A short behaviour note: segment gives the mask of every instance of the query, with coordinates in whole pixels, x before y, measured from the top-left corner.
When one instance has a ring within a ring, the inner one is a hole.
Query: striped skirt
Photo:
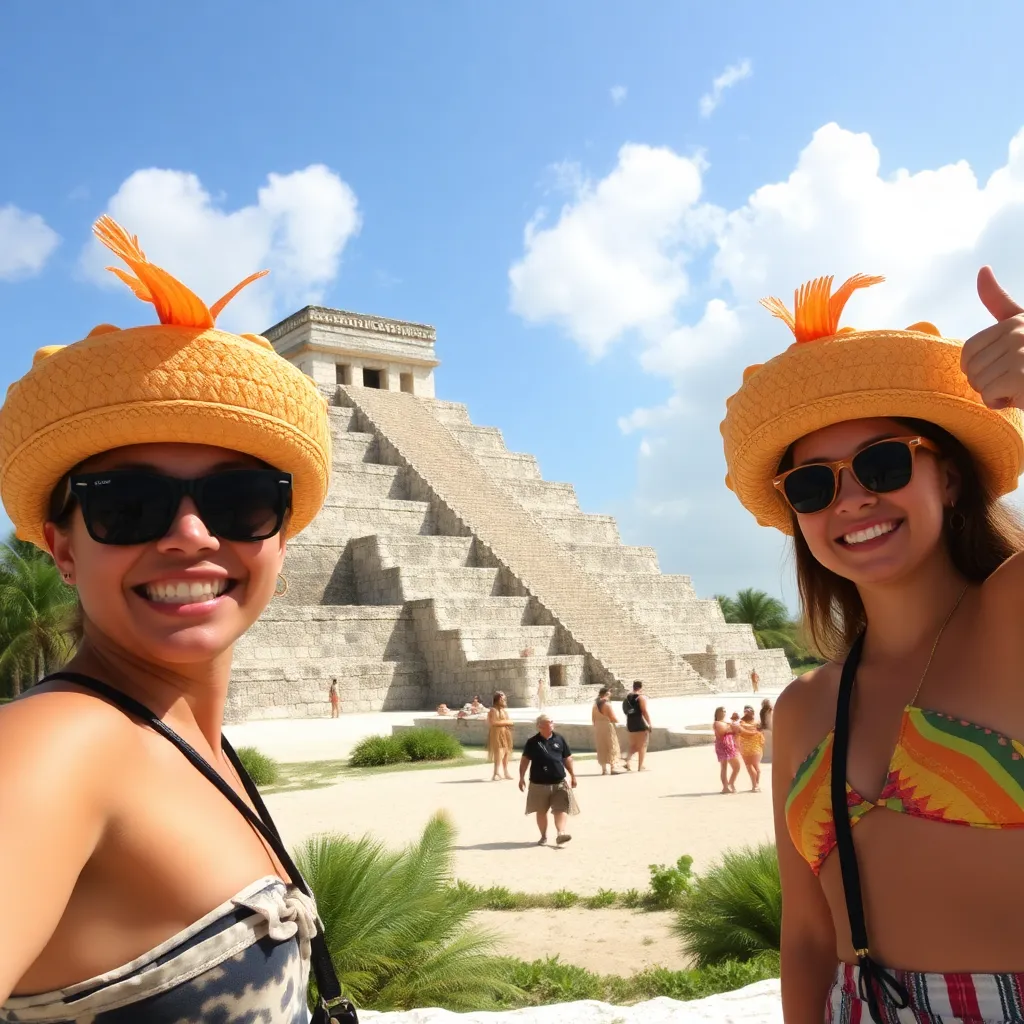
[[[894,971],[895,976],[909,992],[909,1007],[901,1010],[882,1004],[887,1024],[1024,1024],[1024,973],[982,974],[948,974]],[[826,1024],[872,1024],[868,1008],[858,995],[859,967],[841,963],[828,997],[825,1019]]]

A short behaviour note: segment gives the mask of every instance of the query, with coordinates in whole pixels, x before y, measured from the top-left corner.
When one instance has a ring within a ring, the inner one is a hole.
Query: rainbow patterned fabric
[[[879,799],[873,803],[846,785],[847,803],[851,824],[855,826],[872,808],[879,807],[925,819],[982,828],[1024,828],[1024,744],[988,728],[939,712],[909,706],[904,709],[899,739]],[[794,845],[817,875],[837,841],[830,794],[833,736],[831,731],[797,769],[786,803],[787,826]]]

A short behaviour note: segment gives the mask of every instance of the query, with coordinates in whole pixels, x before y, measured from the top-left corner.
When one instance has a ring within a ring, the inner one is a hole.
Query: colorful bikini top
[[[899,737],[879,799],[873,802],[862,797],[847,782],[846,791],[851,825],[856,825],[872,808],[879,807],[925,819],[982,828],[1024,828],[1024,745],[991,729],[946,714],[909,705],[904,709]],[[831,772],[833,735],[831,731],[800,765],[792,782],[785,809],[787,826],[793,842],[816,876],[836,843],[836,831],[831,809]]]

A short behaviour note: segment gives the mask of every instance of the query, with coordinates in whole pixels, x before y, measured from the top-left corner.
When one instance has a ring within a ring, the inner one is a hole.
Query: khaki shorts
[[[579,813],[567,781],[556,784],[541,784],[529,783],[527,793],[526,814],[550,811],[554,813]]]

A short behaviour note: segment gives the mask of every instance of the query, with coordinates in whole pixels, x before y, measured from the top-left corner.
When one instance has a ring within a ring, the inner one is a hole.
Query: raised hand
[[[998,322],[974,335],[962,346],[961,367],[971,385],[980,395],[988,408],[997,409],[1011,407],[1024,408],[1024,308],[1007,294],[997,281],[991,267],[985,266],[979,271],[977,285],[979,297],[986,308]]]

